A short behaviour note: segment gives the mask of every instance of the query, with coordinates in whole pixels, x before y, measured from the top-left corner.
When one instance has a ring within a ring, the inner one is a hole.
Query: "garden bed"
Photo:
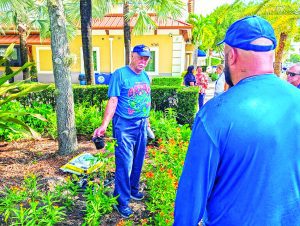
[[[10,142],[0,142],[0,170],[1,174],[0,179],[0,190],[3,190],[5,186],[10,187],[19,186],[23,181],[25,176],[29,174],[34,174],[42,184],[42,189],[47,189],[52,183],[54,184],[70,175],[59,170],[60,167],[66,163],[73,157],[81,153],[86,152],[93,154],[98,152],[95,148],[92,142],[82,138],[78,141],[79,150],[71,155],[63,156],[56,154],[58,147],[58,143],[51,139],[44,138],[37,140],[26,140]],[[75,202],[75,206],[72,210],[67,212],[66,220],[58,225],[82,225],[85,212],[85,199],[80,193]],[[144,209],[146,209],[143,201],[135,201],[130,204],[136,215],[130,220],[137,223],[136,224],[141,225],[141,219],[147,219],[149,213]],[[104,216],[101,220],[102,221],[101,225],[125,225],[125,222],[115,210],[113,212]],[[0,216],[0,225],[5,225]]]

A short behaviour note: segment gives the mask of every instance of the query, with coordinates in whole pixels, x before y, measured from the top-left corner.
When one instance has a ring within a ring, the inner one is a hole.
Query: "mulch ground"
[[[55,140],[44,138],[37,140],[26,140],[10,142],[0,142],[0,191],[6,186],[17,186],[21,184],[24,179],[24,176],[31,173],[35,174],[46,187],[48,183],[62,179],[69,175],[58,169],[65,164],[73,157],[81,153],[86,152],[93,154],[97,153],[94,144],[89,140],[82,138],[79,139],[78,144],[79,148],[77,152],[67,156],[61,156],[57,154],[58,144]],[[83,223],[85,203],[84,199],[81,194],[76,202],[75,208],[70,212],[68,214],[67,220],[59,225],[80,225]],[[145,204],[141,201],[133,201],[130,205],[134,212],[134,218],[130,218],[137,224],[134,225],[141,225],[141,219],[146,219],[150,216],[145,209]],[[111,213],[103,217],[101,225],[124,225],[124,221],[115,210]],[[3,223],[0,218],[0,226]]]

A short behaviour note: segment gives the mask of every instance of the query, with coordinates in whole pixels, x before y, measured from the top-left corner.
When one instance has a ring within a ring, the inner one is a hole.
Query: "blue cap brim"
[[[149,52],[137,52],[138,55],[143,56],[150,57],[151,59],[151,53]]]

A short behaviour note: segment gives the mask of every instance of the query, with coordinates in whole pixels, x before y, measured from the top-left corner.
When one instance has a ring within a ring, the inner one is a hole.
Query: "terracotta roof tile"
[[[20,43],[18,35],[0,35],[0,44],[9,44],[14,43],[18,44]],[[27,39],[27,44],[50,44],[50,39],[46,39],[42,41],[40,40],[40,36],[38,35],[29,35]]]
[[[100,19],[93,19],[92,24],[92,30],[123,30],[123,14],[109,14]],[[183,21],[168,18],[164,20],[159,20],[156,15],[152,13],[153,14],[149,14],[157,26],[157,29],[180,29],[185,39],[188,39],[186,31],[192,29],[191,25]],[[14,31],[9,31],[4,35],[0,35],[0,44],[7,44],[14,43],[19,44],[19,38],[18,34]],[[41,41],[38,31],[32,31],[27,39],[27,43],[32,45],[33,44],[41,44],[50,45],[50,38],[44,39],[46,40]],[[137,20],[137,17],[133,17],[130,22],[130,27],[133,28]]]
[[[94,19],[92,23],[92,25],[93,29],[98,30],[118,29],[122,29],[123,27],[123,15],[121,14],[109,14],[100,19]],[[157,24],[157,29],[191,29],[192,27],[191,25],[183,21],[171,19],[172,18],[168,18],[164,20],[158,20],[157,16],[154,14],[150,14],[151,17],[154,22],[155,20],[156,26]],[[130,27],[134,27],[137,20],[137,18],[135,17],[131,19],[130,23]]]

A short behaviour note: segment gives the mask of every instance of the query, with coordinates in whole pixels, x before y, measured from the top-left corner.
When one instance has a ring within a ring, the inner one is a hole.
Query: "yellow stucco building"
[[[150,76],[169,76],[180,75],[186,68],[190,61],[191,54],[188,47],[191,39],[191,25],[183,21],[170,19],[163,21],[159,21],[155,14],[151,14],[152,19],[156,22],[157,26],[156,30],[140,35],[136,35],[132,34],[131,43],[132,47],[138,44],[144,44],[150,47],[153,56],[149,66],[147,67],[147,71]],[[123,14],[109,14],[101,19],[94,19],[92,23],[92,38],[94,65],[94,69],[96,73],[111,73],[118,68],[125,65],[125,52],[123,36]],[[38,80],[41,82],[53,82],[54,80],[52,65],[51,47],[49,39],[41,41],[37,32],[34,32],[29,35],[27,42],[30,56],[36,63],[38,74]],[[81,35],[79,30],[74,38],[69,43],[71,53],[74,57],[74,63],[71,67],[72,83],[78,83],[78,75],[84,72],[82,49]],[[17,34],[13,32],[8,32],[0,37],[0,54],[11,43],[16,43],[15,47],[16,51],[14,55],[14,65],[19,67],[19,39]],[[136,21],[132,20],[130,25],[133,30]],[[15,78],[19,79],[23,76],[20,75]],[[0,70],[3,71],[2,67]]]

